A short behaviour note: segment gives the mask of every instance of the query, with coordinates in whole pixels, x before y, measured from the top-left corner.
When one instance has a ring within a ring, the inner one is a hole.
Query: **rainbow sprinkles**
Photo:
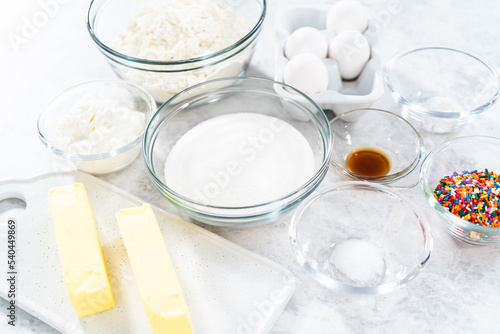
[[[483,171],[470,171],[454,172],[451,176],[447,176],[441,179],[434,192],[434,197],[442,206],[453,214],[471,223],[487,227],[500,227],[500,175],[486,169]]]

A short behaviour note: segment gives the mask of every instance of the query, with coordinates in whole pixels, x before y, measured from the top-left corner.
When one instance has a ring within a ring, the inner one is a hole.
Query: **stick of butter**
[[[115,303],[106,269],[91,207],[83,184],[77,183],[72,185],[56,188],[49,191],[49,198],[63,275],[71,302],[79,317],[83,317],[104,311],[114,307]]]
[[[189,334],[193,332],[186,303],[177,277],[153,211],[148,203],[138,207],[123,209],[117,213],[116,217],[140,293],[153,334]]]

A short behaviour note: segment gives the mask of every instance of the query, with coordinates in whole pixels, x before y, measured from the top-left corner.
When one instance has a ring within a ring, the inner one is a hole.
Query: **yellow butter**
[[[71,302],[79,317],[84,317],[113,308],[115,304],[97,233],[95,221],[89,201],[83,184],[78,183],[50,190],[49,195],[50,204],[64,280],[68,291]]]
[[[192,333],[192,328],[186,303],[177,277],[153,211],[148,203],[142,206],[120,210],[116,215],[117,220],[139,290],[152,330],[153,334],[179,334]]]

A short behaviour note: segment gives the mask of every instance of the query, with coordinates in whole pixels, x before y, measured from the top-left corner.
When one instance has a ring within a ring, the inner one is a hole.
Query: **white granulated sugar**
[[[347,283],[356,286],[371,286],[377,284],[383,276],[385,271],[385,264],[382,252],[376,245],[368,241],[357,239],[350,239],[340,243],[334,248],[329,261],[331,265],[347,278]]]
[[[231,45],[244,37],[249,30],[246,20],[232,9],[228,4],[218,3],[208,0],[172,0],[170,1],[156,1],[148,4],[131,17],[125,30],[119,36],[115,46],[118,51],[129,56],[152,60],[177,60],[193,58],[213,53]]]
[[[184,134],[175,144],[166,160],[165,169],[166,184],[173,190],[188,198],[207,205],[234,207],[255,205],[278,199],[291,193],[305,183],[315,174],[315,164],[312,149],[303,135],[290,124],[277,118],[255,113],[235,113],[212,118],[199,124]]]

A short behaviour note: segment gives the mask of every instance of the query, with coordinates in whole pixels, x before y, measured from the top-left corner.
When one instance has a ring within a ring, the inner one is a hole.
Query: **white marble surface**
[[[245,230],[205,227],[244,247],[284,265],[296,275],[298,282],[297,290],[272,331],[273,334],[298,333],[499,333],[500,287],[500,260],[498,247],[474,247],[455,242],[442,229],[439,219],[425,202],[419,188],[403,192],[413,199],[432,226],[435,244],[429,264],[417,278],[404,288],[389,294],[380,296],[345,296],[328,291],[312,280],[298,265],[292,255],[288,240],[289,216],[269,225]],[[26,177],[48,171],[64,169],[40,143],[36,133],[36,119],[43,106],[59,91],[77,83],[92,79],[113,77],[113,73],[92,43],[85,26],[85,17],[88,1],[60,1],[43,27],[37,28],[15,51],[8,39],[9,33],[20,33],[25,20],[32,20],[42,9],[40,4],[48,1],[25,0],[16,2],[3,3],[0,26],[0,154],[0,179]],[[366,5],[381,24],[379,40],[383,63],[399,49],[418,43],[439,42],[463,45],[487,57],[500,69],[500,22],[498,18],[500,3],[489,0],[470,2],[453,0],[431,1],[400,1],[363,0]],[[120,172],[101,178],[145,200],[174,213],[179,212],[158,194],[148,180],[142,160],[138,158],[131,166]],[[273,17],[280,8],[301,1],[269,0],[269,11],[249,74],[273,78]],[[461,135],[476,134],[498,135],[500,124],[500,105],[496,104],[462,132],[445,135],[422,134],[429,149],[442,140]],[[2,300],[0,304],[0,333],[57,333],[53,329],[19,310],[16,330],[6,324],[6,303]],[[397,108],[389,95],[385,94],[375,105],[397,112]],[[331,170],[324,182],[335,182],[335,176]],[[323,4],[325,1],[308,1],[307,4]],[[395,6],[398,10],[394,15],[388,11]]]

